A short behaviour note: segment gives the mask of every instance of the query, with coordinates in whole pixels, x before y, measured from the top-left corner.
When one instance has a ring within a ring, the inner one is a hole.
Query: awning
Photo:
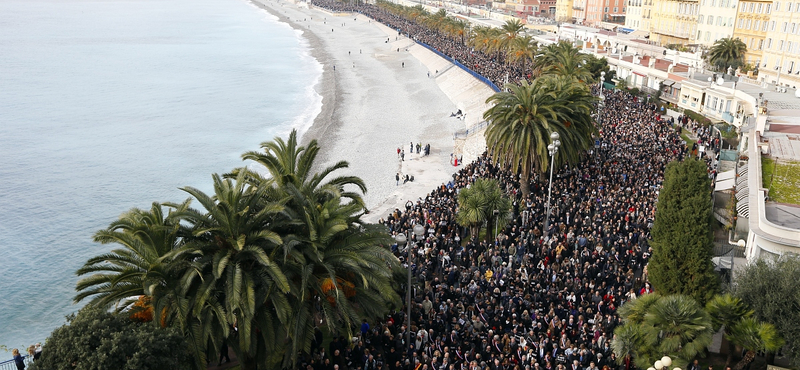
[[[735,179],[729,179],[721,181],[718,179],[715,185],[714,191],[723,191],[728,190],[734,188],[735,184]]]
[[[635,75],[637,75],[641,77],[645,77],[645,75],[641,73],[634,71],[631,72]]]
[[[618,27],[617,30],[619,32],[627,33],[628,34],[634,32],[635,30],[630,28],[626,28]]]
[[[630,34],[630,35],[638,37],[644,37],[649,36],[649,31],[645,30],[637,30],[631,33]]]
[[[677,83],[676,81],[668,79],[667,79],[662,82],[663,87],[664,86],[672,86],[676,83]]]
[[[721,181],[725,180],[734,179],[736,175],[735,170],[728,170],[730,171],[726,171],[718,173],[716,177],[717,181]]]

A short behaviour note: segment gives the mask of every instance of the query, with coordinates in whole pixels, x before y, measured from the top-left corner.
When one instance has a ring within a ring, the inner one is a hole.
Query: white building
[[[736,19],[738,0],[701,0],[700,3],[697,27],[696,43],[706,46],[711,46],[718,40],[724,38],[732,37],[734,29],[734,23]]]

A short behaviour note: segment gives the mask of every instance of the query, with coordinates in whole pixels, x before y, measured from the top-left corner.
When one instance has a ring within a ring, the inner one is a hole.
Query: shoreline
[[[465,139],[455,140],[453,134],[471,127],[480,122],[487,107],[484,101],[495,92],[485,84],[436,54],[379,22],[358,13],[333,13],[318,7],[307,8],[291,1],[250,0],[250,2],[296,30],[307,40],[311,55],[322,65],[322,75],[314,90],[322,96],[322,108],[310,127],[301,135],[303,145],[316,138],[320,148],[317,165],[320,170],[340,160],[347,160],[351,165],[339,175],[354,175],[363,179],[369,191],[363,196],[370,212],[362,218],[368,222],[377,222],[396,208],[402,208],[407,201],[416,201],[426,196],[437,187],[452,180],[452,175],[463,167],[450,165],[452,154],[468,163],[477,158],[485,148],[482,131]],[[430,156],[408,153],[411,142],[431,145]],[[398,185],[394,182],[396,173],[413,176],[416,181]],[[465,121],[451,118],[450,114],[460,109],[467,114]],[[397,148],[402,148],[406,153],[404,162],[397,157]]]
[[[261,0],[250,0],[249,2],[259,8],[276,17],[278,21],[287,24],[293,29],[301,33],[300,37],[304,38],[309,43],[308,47],[311,55],[322,67],[322,72],[319,80],[313,88],[322,98],[322,106],[320,111],[313,120],[310,126],[304,131],[300,133],[300,140],[303,145],[307,145],[310,141],[309,137],[317,138],[323,136],[338,121],[334,115],[334,109],[337,103],[337,97],[341,95],[341,91],[338,91],[336,81],[333,74],[324,61],[330,60],[330,56],[325,52],[323,44],[318,35],[312,32],[306,32],[305,28],[295,22],[289,17],[281,14],[276,10],[269,6],[267,1]]]

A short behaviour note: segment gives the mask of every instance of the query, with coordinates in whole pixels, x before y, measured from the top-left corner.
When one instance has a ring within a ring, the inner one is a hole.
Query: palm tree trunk
[[[728,348],[725,366],[727,367],[731,365],[733,361],[733,357],[735,350],[735,344],[730,341],[727,341],[728,347],[727,345]]]
[[[530,169],[527,169],[523,168],[522,171],[520,181],[520,188],[522,192],[523,200],[528,198],[530,194]]]
[[[749,350],[743,358],[736,365],[733,369],[734,370],[742,370],[742,369],[753,361],[755,357],[755,351],[753,351]]]
[[[485,241],[490,241],[497,237],[493,233],[494,229],[495,219],[493,213],[491,217],[490,215],[487,220],[486,232],[486,236]],[[494,236],[490,238],[490,235]]]

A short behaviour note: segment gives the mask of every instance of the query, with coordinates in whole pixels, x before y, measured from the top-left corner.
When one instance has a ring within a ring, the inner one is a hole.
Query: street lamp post
[[[411,287],[412,279],[412,266],[411,261],[412,253],[411,248],[421,236],[424,235],[424,227],[419,224],[415,224],[412,229],[407,230],[408,237],[405,233],[396,234],[395,239],[399,246],[400,245],[406,245],[408,271],[407,294],[407,320],[406,343],[406,352],[411,342],[410,338],[411,330],[411,311],[412,285]],[[413,370],[414,365],[411,361],[411,356],[409,356],[409,368]],[[417,238],[413,242],[410,240],[412,231]]]
[[[551,201],[552,191],[553,173],[553,169],[555,166],[555,156],[561,144],[558,132],[553,131],[550,135],[551,141],[547,148],[551,157],[550,170],[550,176],[548,196],[546,216],[543,232],[547,232],[549,225],[549,219],[551,212]]]

